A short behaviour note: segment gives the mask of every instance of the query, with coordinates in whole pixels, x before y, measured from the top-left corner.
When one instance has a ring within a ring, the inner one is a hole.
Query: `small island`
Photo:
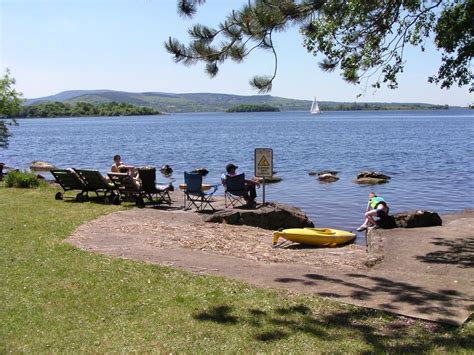
[[[126,103],[120,103],[114,102],[98,104],[94,104],[83,102],[78,102],[74,104],[65,103],[56,101],[56,102],[45,102],[27,106],[22,106],[16,118],[44,118],[67,117],[83,117],[114,116],[133,116],[156,115],[160,115],[160,112],[148,107],[134,105]]]
[[[280,112],[279,108],[264,104],[258,105],[246,104],[234,106],[226,110],[226,112],[231,112],[229,113],[236,112]]]

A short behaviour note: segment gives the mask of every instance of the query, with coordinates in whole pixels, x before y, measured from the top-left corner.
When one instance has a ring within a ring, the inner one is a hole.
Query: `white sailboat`
[[[320,108],[319,107],[318,103],[316,99],[316,97],[315,96],[310,110],[311,115],[312,114],[320,114],[321,112]]]

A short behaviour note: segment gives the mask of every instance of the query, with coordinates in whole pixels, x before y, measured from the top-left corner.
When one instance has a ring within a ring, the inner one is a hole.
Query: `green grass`
[[[204,353],[291,352],[298,353],[331,352],[449,352],[472,353],[474,329],[472,320],[460,328],[437,325],[352,306],[343,305],[330,300],[280,291],[265,290],[216,277],[198,276],[169,268],[94,254],[79,250],[62,241],[81,223],[124,208],[96,203],[77,203],[54,200],[55,189],[48,187],[32,190],[3,188],[0,184],[0,267],[2,278],[0,284],[0,352],[130,352]]]

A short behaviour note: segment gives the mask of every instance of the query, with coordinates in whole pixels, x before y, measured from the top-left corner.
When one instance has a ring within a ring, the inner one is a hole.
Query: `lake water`
[[[474,207],[473,163],[474,139],[474,111],[464,110],[432,111],[327,112],[316,117],[304,112],[256,113],[200,113],[137,117],[40,119],[19,120],[19,127],[14,127],[9,149],[0,151],[0,161],[17,168],[27,168],[32,160],[44,160],[61,167],[93,168],[105,173],[110,169],[113,154],[121,154],[124,162],[138,166],[150,165],[158,167],[167,164],[172,165],[177,184],[183,180],[183,171],[201,167],[207,168],[210,172],[204,181],[217,184],[227,162],[233,162],[248,175],[253,175],[254,149],[260,147],[273,148],[274,169],[284,181],[266,186],[266,199],[283,202],[302,208],[318,226],[353,230],[361,223],[368,193],[373,190],[388,201],[392,213],[415,209],[425,209],[445,213]],[[389,183],[375,186],[363,186],[352,183],[358,172],[364,170],[377,170],[392,177]],[[340,181],[323,185],[307,174],[310,170],[339,170]],[[221,187],[218,194],[224,195]],[[261,199],[261,188],[258,192]]]

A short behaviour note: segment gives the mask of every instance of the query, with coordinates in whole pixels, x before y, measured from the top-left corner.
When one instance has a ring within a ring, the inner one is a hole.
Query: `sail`
[[[312,104],[310,112],[312,114],[319,114],[321,113],[318,103],[316,99],[316,97],[315,97]]]

